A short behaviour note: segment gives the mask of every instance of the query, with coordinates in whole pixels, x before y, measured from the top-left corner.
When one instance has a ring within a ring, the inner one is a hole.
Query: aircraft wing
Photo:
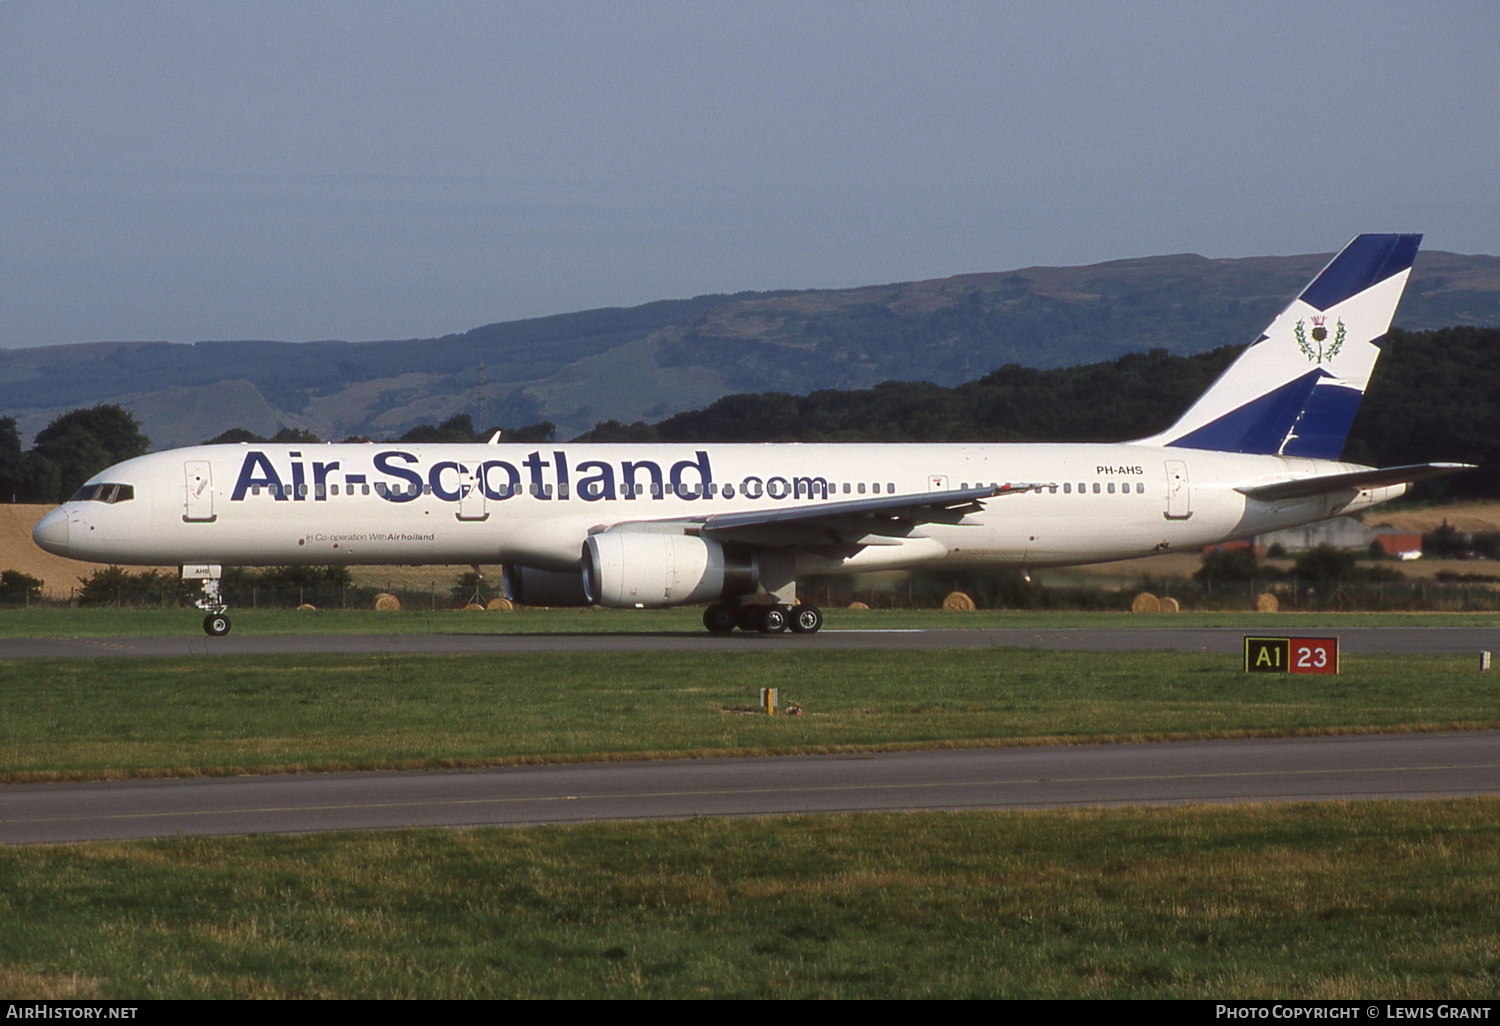
[[[1235,490],[1253,499],[1269,501],[1307,497],[1350,489],[1357,490],[1413,482],[1477,468],[1473,465],[1453,463],[1432,463],[1373,469],[1240,487]]]
[[[698,533],[722,540],[774,546],[805,544],[827,544],[835,539],[858,544],[897,544],[917,526],[929,523],[959,523],[967,515],[982,510],[982,500],[1036,490],[1044,484],[1008,484],[899,495],[711,515],[699,522]]]
[[[1001,485],[823,503],[708,516],[702,523],[705,533],[740,527],[858,517],[875,517],[906,520],[919,523],[936,521],[951,522],[955,513],[961,515],[982,509],[981,499],[1034,490],[1041,485]]]
[[[982,500],[1037,490],[1046,485],[1010,483],[1001,485],[863,498],[849,501],[820,502],[698,517],[628,522],[614,525],[610,530],[659,530],[662,525],[684,524],[688,533],[763,546],[824,545],[838,541],[860,544],[897,544],[917,526],[929,523],[960,523],[966,515],[982,510]]]

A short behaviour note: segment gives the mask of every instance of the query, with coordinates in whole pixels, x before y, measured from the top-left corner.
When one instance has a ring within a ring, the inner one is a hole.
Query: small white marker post
[[[1479,667],[1480,671],[1487,671],[1491,669],[1491,652],[1487,650],[1480,652]]]
[[[760,703],[767,715],[774,716],[779,698],[779,689],[772,687],[760,688]]]

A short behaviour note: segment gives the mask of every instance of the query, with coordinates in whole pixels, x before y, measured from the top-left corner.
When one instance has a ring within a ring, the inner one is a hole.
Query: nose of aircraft
[[[33,530],[33,540],[41,548],[53,554],[65,556],[69,555],[69,517],[63,509],[58,508],[45,515]]]

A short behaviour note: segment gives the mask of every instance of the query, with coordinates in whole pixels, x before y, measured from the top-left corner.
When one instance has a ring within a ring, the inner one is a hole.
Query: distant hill
[[[236,425],[267,436],[283,426],[303,428],[329,439],[355,434],[385,437],[465,411],[478,423],[519,425],[550,418],[568,438],[603,420],[658,420],[730,393],[865,388],[887,380],[924,380],[951,387],[1009,363],[1044,369],[1094,362],[1159,347],[1180,356],[1250,341],[1332,254],[1215,260],[1189,254],[1122,260],[1080,267],[1039,267],[861,288],[706,296],[494,324],[443,338],[363,342],[208,341],[191,344],[108,342],[0,351],[0,413],[18,418],[26,440],[60,412],[102,402],[119,403],[135,414],[157,447],[195,443]],[[1500,325],[1500,258],[1423,251],[1395,322],[1406,329]]]

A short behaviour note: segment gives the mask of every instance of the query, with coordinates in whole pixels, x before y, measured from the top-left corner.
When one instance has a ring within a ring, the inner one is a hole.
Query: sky
[[[1477,2],[902,2],[272,2],[0,2],[0,348],[110,340],[429,338],[497,321],[746,289],[827,288],[1183,252],[1219,257],[1332,252],[1360,231],[1422,231],[1429,249],[1500,254],[1500,3]]]

